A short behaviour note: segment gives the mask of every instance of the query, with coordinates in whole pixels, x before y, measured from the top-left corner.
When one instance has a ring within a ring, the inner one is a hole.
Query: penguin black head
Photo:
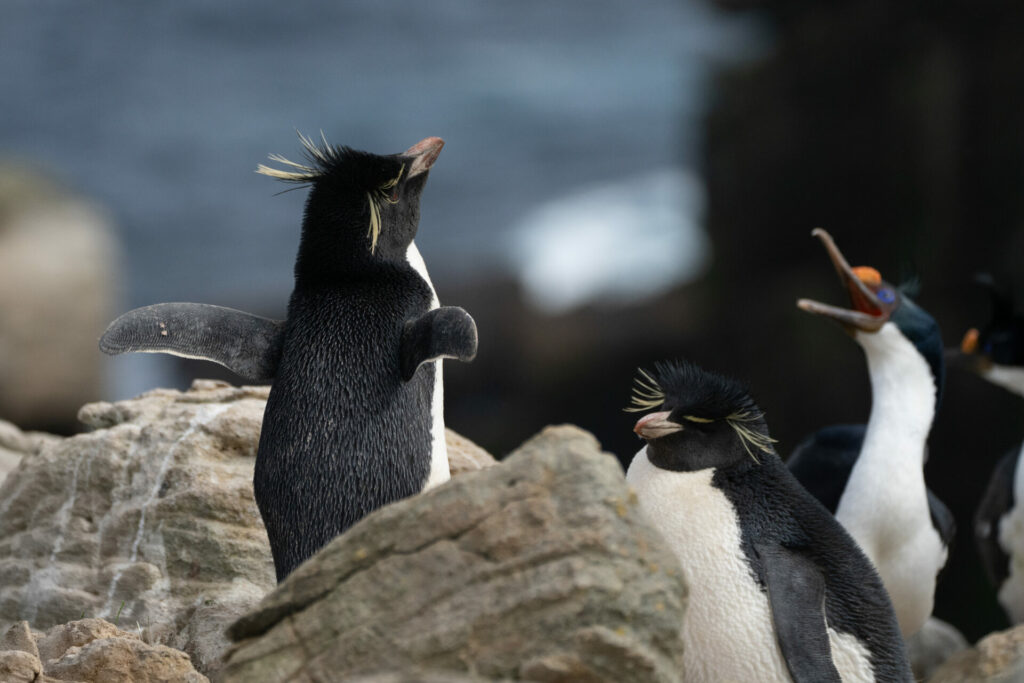
[[[976,328],[969,329],[961,342],[960,351],[969,368],[983,377],[1012,391],[1024,395],[1024,315],[1015,311],[1012,297],[1009,290],[1001,287],[988,275],[979,275],[977,279],[990,293],[992,301],[992,312],[990,320],[980,331]]]
[[[840,323],[849,334],[859,333],[875,334],[887,323],[892,323],[913,345],[929,365],[935,385],[938,403],[944,383],[944,353],[939,326],[932,316],[911,300],[907,293],[885,281],[876,269],[866,266],[851,268],[828,233],[820,227],[812,232],[824,245],[850,300],[851,308],[842,308],[803,298],[797,302],[798,307],[810,313],[827,317]]]
[[[632,412],[656,409],[637,421],[634,431],[647,442],[647,452],[650,462],[661,469],[676,471],[692,471],[711,467],[720,468],[748,463],[754,466],[764,454],[775,454],[762,413],[742,384],[735,380],[703,369],[691,362],[681,361],[657,363],[652,371],[640,370],[636,380],[631,405],[626,410]]]
[[[297,163],[273,154],[270,159],[289,168],[281,170],[260,164],[256,172],[311,188],[306,205],[296,272],[297,277],[341,278],[362,267],[372,267],[374,263],[403,261],[418,228],[420,195],[431,167],[445,144],[439,137],[427,138],[399,154],[378,155],[329,144],[322,135],[322,146],[300,134],[307,163]]]

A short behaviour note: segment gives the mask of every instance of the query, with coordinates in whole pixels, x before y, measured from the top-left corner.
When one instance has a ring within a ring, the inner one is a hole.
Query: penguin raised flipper
[[[212,361],[224,366],[249,381],[266,381],[274,379],[280,358],[283,340],[284,322],[261,317],[230,308],[197,303],[163,303],[131,310],[114,320],[101,337],[99,344],[101,350],[111,356],[131,352],[165,353],[182,357]]]
[[[755,548],[762,564],[761,574],[767,588],[776,635],[789,672],[795,683],[840,683],[841,678],[833,662],[825,617],[825,597],[826,581],[821,569],[808,557],[794,550],[773,544],[756,544]]]
[[[447,306],[431,310],[416,319],[406,323],[401,342],[401,356],[403,380],[408,382],[423,363],[444,358],[456,359],[465,362],[473,361],[477,352],[478,336],[475,321],[462,307]]]

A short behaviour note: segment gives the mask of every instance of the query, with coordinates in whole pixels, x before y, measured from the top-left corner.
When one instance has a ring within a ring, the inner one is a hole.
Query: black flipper
[[[1010,559],[999,543],[999,523],[1002,517],[1019,502],[1014,501],[1013,488],[1020,450],[1019,446],[1001,458],[994,469],[985,492],[975,514],[974,522],[975,542],[988,577],[994,587],[998,590],[1009,575]]]
[[[795,683],[840,683],[841,679],[832,659],[825,615],[825,580],[820,568],[810,559],[796,551],[776,545],[760,544],[755,547],[762,564],[762,575],[766,585],[777,639],[791,677]]]
[[[191,303],[163,303],[131,310],[113,321],[100,339],[99,346],[103,352],[112,355],[130,352],[157,352],[211,361],[222,365],[250,381],[265,381],[274,379],[282,350],[284,323],[233,309],[211,305]]]
[[[401,345],[401,365],[403,381],[409,381],[422,363],[440,358],[452,358],[467,362],[473,360],[476,354],[478,341],[476,325],[472,317],[463,308],[446,306],[431,310],[414,320],[406,322]]]

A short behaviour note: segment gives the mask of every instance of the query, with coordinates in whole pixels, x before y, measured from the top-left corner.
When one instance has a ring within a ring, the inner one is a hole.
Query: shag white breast
[[[651,464],[644,448],[634,458],[627,472],[627,482],[636,490],[641,508],[650,523],[660,532],[679,559],[690,592],[682,629],[684,668],[682,679],[688,682],[749,681],[792,681],[776,638],[767,594],[761,590],[742,551],[739,521],[734,507],[722,491],[711,484],[714,468],[691,472],[676,472],[659,469]],[[875,680],[868,651],[854,636],[828,628],[833,660],[844,682],[871,682]]]
[[[934,416],[936,388],[928,363],[892,322],[887,322],[876,334],[857,332],[855,339],[865,349],[872,386],[872,408],[861,452],[852,470],[835,515],[857,542],[876,568],[891,599],[902,634],[906,638],[917,632],[932,613],[937,574],[947,560],[947,550],[932,522],[923,473],[925,446]]]

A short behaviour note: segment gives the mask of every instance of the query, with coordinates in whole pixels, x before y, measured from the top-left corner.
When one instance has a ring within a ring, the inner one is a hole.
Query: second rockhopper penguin
[[[857,545],[832,515],[798,483],[775,452],[762,414],[742,384],[684,362],[659,364],[639,376],[631,410],[650,411],[636,423],[635,432],[647,442],[629,465],[626,480],[636,492],[641,510],[678,557],[690,594],[682,628],[683,664],[682,679],[689,682],[746,681],[836,682],[841,681],[912,681],[912,676],[893,610],[877,573]]]
[[[113,322],[100,342],[106,353],[137,351],[169,353],[219,362],[249,379],[272,379],[255,465],[254,494],[267,530],[279,581],[332,539],[373,510],[449,479],[444,433],[441,358],[473,359],[477,346],[476,326],[468,313],[458,307],[441,307],[414,240],[418,229],[420,193],[444,142],[429,137],[400,154],[376,155],[302,138],[308,163],[298,163],[272,156],[284,169],[259,166],[260,173],[310,188],[295,267],[295,283],[285,321],[274,321],[230,309],[197,304],[161,304],[131,311]]]

